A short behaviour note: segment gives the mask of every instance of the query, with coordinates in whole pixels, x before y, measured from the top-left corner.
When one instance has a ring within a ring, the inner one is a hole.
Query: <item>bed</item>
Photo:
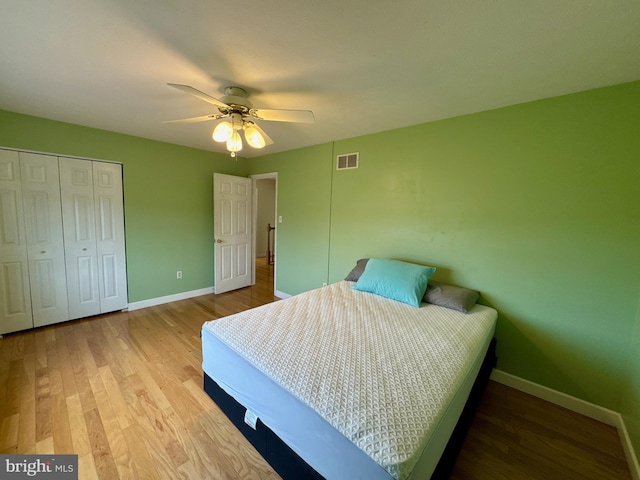
[[[278,473],[285,479],[366,479],[395,480],[445,478],[452,465],[474,407],[495,362],[495,341],[493,337],[497,315],[495,310],[478,304],[472,305],[466,313],[424,301],[418,288],[418,307],[368,291],[355,289],[361,281],[344,281],[204,324],[202,330],[203,365],[205,390]]]

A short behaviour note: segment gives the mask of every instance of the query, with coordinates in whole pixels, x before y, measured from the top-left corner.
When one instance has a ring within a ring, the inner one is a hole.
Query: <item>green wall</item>
[[[294,230],[286,217],[278,238],[278,289],[292,295],[318,286],[323,279],[321,262],[328,251],[328,281],[342,280],[359,257],[386,256],[437,266],[436,278],[481,290],[483,302],[499,310],[498,336],[499,369],[624,414],[636,443],[640,445],[639,418],[638,296],[640,281],[640,82],[624,84],[341,141],[331,144],[251,160],[251,173],[276,170],[279,174],[278,214],[296,210]],[[360,152],[360,167],[356,170],[334,171],[335,154]]]
[[[320,287],[327,281],[329,258],[329,242],[332,161],[331,144],[326,144],[275,154],[254,159],[250,163],[250,175],[278,172],[277,195],[277,215],[282,217],[283,221],[276,225],[277,242],[276,281],[276,289],[286,294],[294,294]]]
[[[360,169],[333,172],[329,281],[341,279],[358,257],[387,256],[427,263],[438,267],[436,278],[479,289],[485,302],[500,310],[500,319],[497,330],[500,369],[618,411],[636,314],[640,272],[640,131],[640,82],[577,94],[336,142],[335,154],[360,151]]]
[[[129,303],[183,292],[207,288],[213,286],[213,205],[213,172],[246,175],[248,167],[246,160],[233,161],[229,156],[135,137],[8,112],[0,110],[0,146],[58,154],[123,162]],[[176,279],[176,270],[183,270],[183,280]]]

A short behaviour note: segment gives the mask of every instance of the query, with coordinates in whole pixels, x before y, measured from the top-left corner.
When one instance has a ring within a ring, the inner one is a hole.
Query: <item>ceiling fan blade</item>
[[[249,114],[253,117],[261,120],[272,121],[304,123],[314,123],[315,119],[312,111],[306,110],[285,110],[263,109],[250,109]]]
[[[204,101],[225,109],[229,109],[229,105],[213,97],[190,86],[186,85],[168,83],[166,84],[184,92],[192,95]]]
[[[246,122],[251,125],[250,126],[254,128],[261,134],[265,141],[265,146],[271,145],[274,143],[272,139],[268,136],[260,126],[254,122]]]
[[[226,115],[210,114],[212,115],[207,115],[203,116],[180,119],[161,122],[164,123],[194,123],[207,121],[214,120],[221,118]]]

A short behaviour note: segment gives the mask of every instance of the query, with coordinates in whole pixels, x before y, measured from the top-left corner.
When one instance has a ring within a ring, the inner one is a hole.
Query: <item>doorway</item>
[[[251,175],[254,183],[254,240],[255,262],[256,269],[255,282],[268,282],[275,296],[276,289],[275,282],[275,276],[277,260],[277,173]]]

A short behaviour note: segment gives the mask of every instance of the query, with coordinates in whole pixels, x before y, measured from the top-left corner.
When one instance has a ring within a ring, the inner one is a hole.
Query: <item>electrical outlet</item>
[[[183,275],[182,271],[177,271],[176,274],[176,278],[178,279],[182,279]]]

